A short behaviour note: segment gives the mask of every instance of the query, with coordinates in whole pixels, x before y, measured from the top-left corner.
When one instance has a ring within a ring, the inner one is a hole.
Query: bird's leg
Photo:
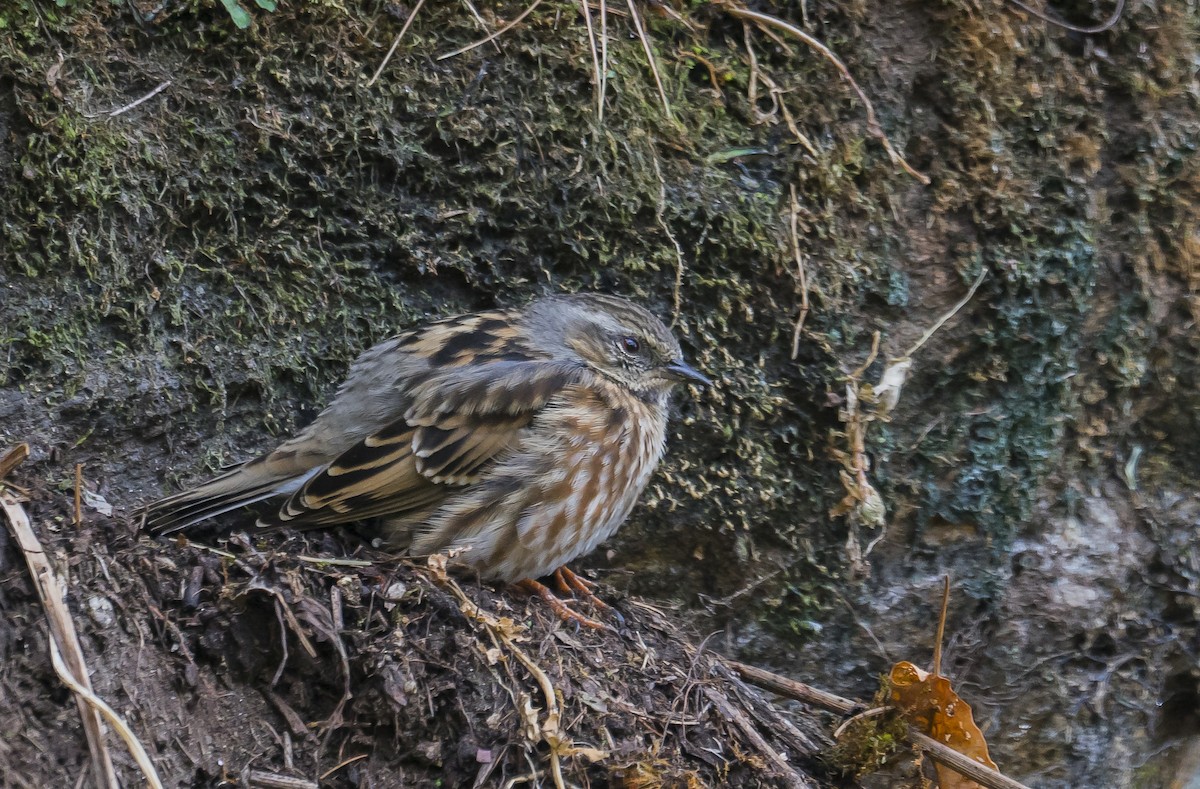
[[[617,610],[594,594],[597,584],[576,574],[564,565],[554,572],[553,576],[560,591],[565,594],[577,595],[591,603],[594,607],[611,615],[617,620],[619,625],[624,626],[624,618]]]
[[[567,567],[563,565],[552,574],[560,593],[573,595],[577,593],[587,596],[593,596],[593,590],[597,588],[597,584],[576,574]],[[608,606],[596,598],[593,602],[603,607]]]
[[[572,622],[592,629],[603,630],[612,630],[607,625],[580,614],[569,607],[548,588],[534,579],[525,579],[516,583],[515,585],[531,594],[539,597],[546,602],[558,617],[565,622]]]

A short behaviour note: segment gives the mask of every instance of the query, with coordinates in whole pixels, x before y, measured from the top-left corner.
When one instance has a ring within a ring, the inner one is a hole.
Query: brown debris
[[[33,522],[51,554],[70,558],[68,599],[97,694],[123,713],[167,786],[231,779],[258,786],[500,786],[525,779],[544,785],[714,786],[817,786],[815,753],[828,740],[814,719],[787,717],[725,667],[718,657],[693,647],[668,614],[637,601],[614,601],[625,626],[602,631],[566,627],[537,601],[448,574],[442,566],[399,561],[358,548],[351,563],[341,562],[359,543],[320,532],[264,544],[234,536],[228,546],[152,541],[110,518],[89,514],[80,528],[54,531],[48,510],[72,511],[70,494],[34,505]],[[0,749],[0,770],[24,762],[35,785],[72,785],[86,765],[78,724],[63,717],[60,727],[37,727],[51,739]],[[18,698],[0,713],[0,728],[15,725],[14,715],[60,715],[57,704],[45,704],[57,682],[45,651],[27,650],[23,657],[0,664],[0,688],[28,687],[42,698],[38,705]],[[0,640],[31,637],[11,629],[37,609],[27,574],[9,573],[0,582],[11,609],[0,622]],[[115,621],[102,623],[79,609],[94,597],[112,600]],[[133,786],[137,769],[123,753],[113,753],[118,778]],[[36,759],[36,748],[56,757]]]

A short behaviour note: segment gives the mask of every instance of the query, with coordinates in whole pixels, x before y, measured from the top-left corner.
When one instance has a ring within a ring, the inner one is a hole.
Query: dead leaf
[[[427,564],[436,581],[440,583],[444,583],[448,580],[447,567],[447,557],[443,554],[433,554],[428,557]]]
[[[114,511],[113,507],[102,495],[89,491],[85,488],[81,490],[82,502],[91,509],[106,517],[111,517]]]
[[[885,415],[891,412],[898,404],[902,389],[913,364],[911,358],[900,358],[889,362],[878,382],[873,389],[873,394],[878,410]]]
[[[538,720],[538,709],[533,706],[531,696],[526,693],[520,693],[519,710],[522,721],[522,730],[525,737],[530,743],[539,743],[542,739],[542,729]]]
[[[890,675],[892,700],[908,722],[939,742],[993,769],[997,769],[996,764],[990,759],[986,742],[982,733],[974,722],[971,707],[955,693],[947,677],[930,674],[906,660],[893,665]],[[938,763],[936,767],[941,789],[982,789],[979,784]]]
[[[579,756],[592,763],[601,761],[610,757],[609,752],[595,748],[582,746],[570,746],[562,749],[560,755],[565,756]]]

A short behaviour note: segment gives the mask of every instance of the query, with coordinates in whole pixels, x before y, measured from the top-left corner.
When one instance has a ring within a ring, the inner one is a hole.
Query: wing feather
[[[559,391],[577,380],[581,370],[577,366],[545,360],[503,360],[481,365],[452,368],[422,378],[410,387],[411,404],[404,416],[356,443],[307,481],[287,499],[275,518],[262,520],[259,525],[309,527],[379,516],[405,515],[430,509],[457,488],[477,482],[495,460],[518,443],[520,434]]]

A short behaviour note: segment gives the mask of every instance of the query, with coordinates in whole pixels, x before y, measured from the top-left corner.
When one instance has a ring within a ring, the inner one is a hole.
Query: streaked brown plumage
[[[241,506],[285,495],[278,513],[261,519],[260,526],[319,527],[378,517],[392,540],[421,555],[456,548],[457,561],[475,568],[483,577],[512,582],[543,576],[596,547],[623,523],[664,452],[669,392],[677,382],[707,380],[682,361],[679,345],[664,324],[641,307],[616,297],[584,294],[541,298],[522,309],[482,312],[435,321],[378,344],[359,357],[332,403],[305,430],[276,449],[202,485],[146,506],[145,527],[157,534],[170,533]]]

